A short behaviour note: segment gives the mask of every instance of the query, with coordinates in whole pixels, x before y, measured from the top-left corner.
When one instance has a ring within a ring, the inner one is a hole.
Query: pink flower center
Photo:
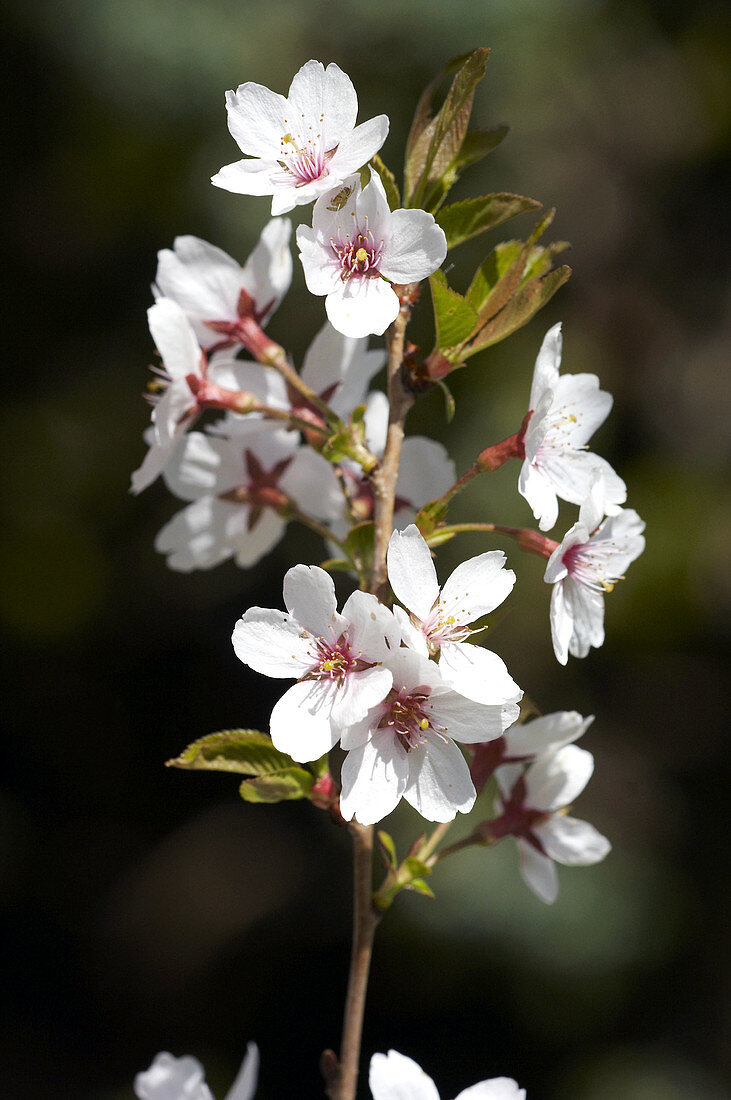
[[[426,619],[421,623],[412,615],[412,619],[427,637],[427,643],[431,652],[435,653],[445,642],[462,642],[474,632],[459,622],[453,615],[445,615],[443,608],[438,601]]]
[[[311,671],[305,678],[335,682],[341,687],[348,675],[374,667],[374,663],[364,660],[360,653],[356,653],[351,649],[347,633],[345,632],[332,642],[328,641],[324,638],[318,638],[315,642],[315,665]]]
[[[430,691],[425,687],[418,687],[410,691],[392,689],[384,703],[385,710],[379,722],[379,728],[390,728],[407,752],[424,741],[426,732],[430,729],[435,730],[432,718],[432,707],[429,701]]]
[[[601,540],[594,542],[590,541],[583,543],[578,543],[568,547],[562,556],[562,560],[572,578],[584,587],[600,593],[610,593],[621,576],[614,575],[611,568],[611,552],[608,552],[606,542],[602,545]]]
[[[295,186],[302,186],[328,175],[327,163],[337,151],[337,145],[328,151],[324,149],[321,131],[317,131],[313,125],[307,125],[304,113],[299,124],[280,138],[280,156],[278,163],[283,170],[296,179]],[[320,127],[325,116],[321,115],[319,121]]]
[[[354,276],[363,277],[379,277],[380,273],[378,269],[383,254],[383,240],[378,241],[368,227],[366,218],[365,230],[356,232],[353,237],[350,233],[343,234],[340,226],[336,237],[330,237],[331,247],[339,265],[342,281],[346,282]]]

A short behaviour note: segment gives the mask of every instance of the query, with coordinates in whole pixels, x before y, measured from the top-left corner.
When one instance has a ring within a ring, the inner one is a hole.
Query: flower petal
[[[372,739],[366,743],[349,751],[343,763],[341,774],[342,789],[340,807],[344,819],[350,821],[354,815],[361,824],[367,825],[376,823],[393,811],[400,800],[406,787],[409,767],[406,753],[390,729],[376,730]]]
[[[383,701],[392,687],[393,675],[389,669],[377,666],[361,671],[348,674],[343,684],[338,689],[333,702],[332,721],[338,728],[338,732],[347,727],[363,720],[371,709]]]
[[[232,641],[235,653],[240,660],[256,671],[265,675],[280,678],[296,678],[311,670],[316,661],[309,636],[302,637],[302,627],[295,619],[276,609],[252,607],[237,622],[232,635]]]
[[[154,546],[157,551],[166,555],[168,568],[181,572],[212,568],[233,555],[234,549],[233,545],[236,535],[245,537],[249,508],[245,505],[222,502],[210,496],[205,496],[180,511],[161,529],[155,539]]]
[[[510,675],[502,659],[491,651],[473,643],[446,642],[440,648],[439,669],[446,683],[455,691],[473,701],[492,706],[518,702],[524,694]]]
[[[429,547],[417,527],[413,523],[402,531],[394,531],[391,536],[387,553],[388,575],[390,584],[397,598],[422,621],[426,619],[439,596],[439,588],[436,571]]]
[[[259,314],[259,324],[264,327],[291,285],[293,266],[290,244],[292,225],[289,219],[280,217],[271,219],[261,232],[259,240],[244,265],[241,282],[254,301]]]
[[[563,815],[554,815],[545,822],[537,826],[533,830],[548,856],[554,860],[568,866],[586,866],[594,864],[604,859],[611,849],[611,843],[588,822]]]
[[[573,744],[568,744],[551,753],[545,753],[537,758],[525,773],[526,794],[525,804],[534,809],[549,812],[554,812],[570,804],[583,791],[593,772],[594,760],[591,753]]]
[[[417,745],[408,753],[409,771],[408,783],[403,796],[426,820],[442,822],[452,821],[457,812],[468,813],[474,805],[476,794],[467,764],[458,747],[453,741],[439,737],[431,731],[426,731],[423,742]]]
[[[284,534],[287,526],[285,520],[271,509],[264,509],[252,526],[238,531],[235,537],[231,531],[227,531],[227,535],[233,546],[236,564],[242,568],[250,568],[265,556],[280,540]]]
[[[501,705],[487,705],[475,702],[452,690],[435,689],[430,699],[433,709],[433,723],[435,728],[457,741],[464,743],[471,744],[489,741],[498,737],[515,721],[519,714],[519,709],[516,704],[508,703]]]
[[[238,87],[236,91],[226,91],[226,103],[229,131],[243,152],[248,155],[276,161],[279,154],[281,140],[288,129],[287,116],[289,112],[289,106],[286,98],[257,83],[247,82]]]
[[[219,341],[221,336],[203,323],[207,321],[234,321],[241,284],[242,271],[238,263],[224,251],[195,236],[186,235],[175,238],[173,248],[159,251],[155,283],[162,296],[175,301],[186,313],[202,346],[206,347]]]
[[[229,1091],[226,1095],[225,1100],[253,1100],[256,1091],[259,1068],[259,1053],[257,1045],[250,1041],[247,1045],[247,1052],[237,1075]]]
[[[361,168],[379,151],[385,141],[389,131],[389,120],[387,115],[379,115],[359,125],[343,136],[336,152],[328,166],[330,173],[339,177],[345,177]]]
[[[233,193],[256,196],[262,196],[272,194],[276,185],[271,180],[277,166],[273,160],[247,159],[236,161],[224,166],[216,174],[211,177],[211,183],[215,186]],[[279,213],[285,213],[294,206],[294,200],[291,204]]]
[[[319,453],[306,446],[299,448],[295,454],[292,462],[279,480],[279,485],[283,492],[293,499],[301,511],[327,522],[333,522],[343,516],[345,505],[342,489],[332,465]]]
[[[289,115],[288,125],[294,133],[302,127],[307,131],[311,125],[319,127],[314,139],[326,150],[332,150],[355,125],[358,107],[357,95],[351,80],[335,63],[331,63],[325,68],[320,61],[310,60],[295,75],[288,91]]]
[[[340,268],[334,256],[328,252],[327,246],[316,229],[301,225],[296,230],[296,242],[299,250],[307,288],[312,295],[328,295],[337,291],[343,285],[340,276]],[[366,332],[358,335],[367,335]]]
[[[213,1100],[212,1094],[205,1083],[203,1067],[197,1059],[189,1056],[177,1058],[166,1052],[161,1052],[156,1057],[148,1070],[136,1075],[133,1086],[136,1096],[141,1100]]]
[[[401,645],[401,632],[392,612],[371,593],[354,591],[343,606],[342,615],[348,622],[348,640],[352,650],[359,654],[366,661],[385,661]]]
[[[336,690],[330,682],[307,680],[296,683],[282,696],[273,709],[270,720],[270,732],[274,746],[280,751],[287,753],[297,762],[306,762],[318,759],[326,753],[337,743],[339,732],[331,723],[331,713]]]
[[[173,494],[183,500],[191,501],[206,495],[218,495],[243,483],[245,475],[241,450],[232,446],[229,440],[208,435],[201,432],[190,432],[180,442],[164,471],[164,481]]]
[[[484,1081],[468,1088],[459,1093],[455,1100],[526,1100],[526,1090],[520,1088],[515,1080],[502,1077]]]
[[[551,530],[557,522],[559,509],[556,491],[550,478],[543,468],[532,465],[526,458],[521,468],[518,481],[518,491],[527,500],[541,531]]]
[[[583,735],[594,720],[593,715],[585,718],[576,711],[562,711],[535,718],[528,722],[511,726],[505,733],[507,755],[520,757],[537,755],[544,752],[553,751],[564,745],[577,740]]]
[[[391,1049],[387,1055],[375,1054],[371,1059],[369,1075],[369,1085],[374,1100],[439,1100],[439,1094],[431,1078],[411,1059]]]
[[[536,410],[539,403],[547,391],[554,391],[559,381],[559,370],[561,362],[562,344],[561,323],[559,322],[546,333],[536,360],[529,401],[529,409]]]
[[[535,895],[546,904],[553,904],[558,896],[559,883],[555,865],[551,859],[544,855],[529,843],[519,839],[517,843],[520,856],[519,872],[524,882]]]
[[[179,305],[170,299],[160,297],[147,311],[148,322],[153,339],[162,359],[165,370],[173,379],[184,379],[187,374],[201,375],[202,352],[190,323]]]
[[[395,605],[393,609],[393,615],[397,622],[400,629],[403,643],[424,657],[429,657],[427,641],[425,634],[414,626],[409,615],[399,606]]]
[[[443,230],[436,223],[432,215],[416,208],[412,210],[400,209],[392,212],[380,270],[383,275],[394,283],[403,284],[424,279],[440,267],[447,255],[447,241]]]
[[[300,564],[289,569],[284,577],[284,601],[288,611],[301,626],[315,637],[330,640],[336,639],[348,623],[338,614],[334,583],[330,575],[319,567]]]
[[[301,374],[303,380],[319,395],[326,391],[332,392],[327,403],[341,415],[349,413],[364,400],[368,386],[373,376],[385,364],[386,352],[382,350],[367,351],[367,338],[356,339],[344,336],[327,321],[315,337],[305,354]]]
[[[440,617],[453,616],[456,624],[467,624],[492,611],[507,598],[515,583],[514,571],[503,568],[507,557],[502,551],[489,551],[461,563],[453,572],[443,587],[440,598]]]
[[[371,334],[382,335],[399,314],[399,300],[389,283],[378,277],[363,277],[355,275],[346,284],[341,281],[339,285],[328,293],[325,304],[328,318],[334,327],[346,336],[361,337]],[[324,293],[312,289],[306,270],[306,280],[311,293]]]

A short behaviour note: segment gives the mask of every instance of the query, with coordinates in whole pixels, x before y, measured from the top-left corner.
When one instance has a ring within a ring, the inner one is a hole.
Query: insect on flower
[[[344,187],[333,196],[327,206],[327,209],[334,212],[340,211],[345,205],[350,196],[352,195],[355,188],[355,184]]]

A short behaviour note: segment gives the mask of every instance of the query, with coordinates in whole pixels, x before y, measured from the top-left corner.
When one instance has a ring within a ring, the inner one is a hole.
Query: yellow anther
[[[367,262],[368,256],[367,251],[361,247],[356,251],[355,258],[358,263],[363,263]]]
[[[615,587],[614,583],[607,581],[602,581],[601,586],[606,593],[611,593]]]
[[[429,728],[429,721],[427,718],[423,718],[419,723],[419,727],[423,732]]]

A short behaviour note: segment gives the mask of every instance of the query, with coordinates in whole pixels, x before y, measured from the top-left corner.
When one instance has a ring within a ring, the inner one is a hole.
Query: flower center
[[[295,177],[295,186],[301,187],[328,174],[327,163],[337,151],[337,145],[329,150],[324,150],[321,130],[316,130],[313,125],[307,125],[304,113],[298,127],[293,127],[293,131],[286,132],[280,139],[280,155],[277,163],[289,175]],[[318,120],[321,128],[324,118],[322,114]]]
[[[562,560],[572,578],[583,586],[597,592],[608,593],[612,592],[615,584],[624,577],[613,575],[611,568],[611,554],[600,545],[588,542],[576,544],[568,548],[562,556]]]
[[[385,711],[379,722],[379,728],[391,728],[403,747],[407,752],[424,741],[426,730],[435,729],[432,719],[432,707],[429,701],[430,691],[426,688],[417,687],[411,691],[392,689],[384,703]]]
[[[421,628],[427,638],[427,642],[430,650],[434,655],[444,642],[462,642],[474,632],[468,627],[463,625],[452,615],[444,615],[443,611],[438,602],[425,621],[421,623],[412,616],[416,626]]]
[[[331,237],[330,242],[334,255],[340,267],[342,281],[346,282],[354,276],[365,277],[380,277],[378,268],[383,252],[383,241],[376,239],[368,226],[366,217],[365,230],[356,232],[353,237],[348,233],[343,234],[342,227],[338,227],[337,237]]]

